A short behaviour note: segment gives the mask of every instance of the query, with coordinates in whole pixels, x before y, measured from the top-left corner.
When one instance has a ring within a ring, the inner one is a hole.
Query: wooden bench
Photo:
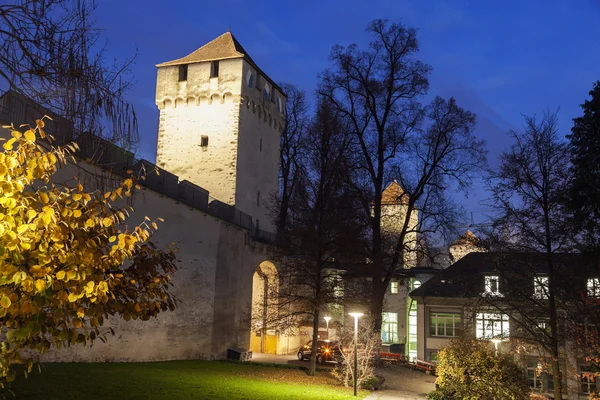
[[[434,375],[436,374],[436,365],[432,363],[423,360],[415,359],[411,364],[411,369],[416,370]]]
[[[404,354],[397,353],[381,352],[380,353],[380,357],[381,361],[392,364],[403,364],[407,362]]]

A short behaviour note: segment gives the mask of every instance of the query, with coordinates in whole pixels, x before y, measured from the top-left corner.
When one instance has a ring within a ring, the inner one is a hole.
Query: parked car
[[[324,364],[328,361],[336,361],[337,357],[341,354],[340,351],[339,344],[337,341],[327,340],[319,340],[317,343],[317,347],[318,351],[317,356],[317,364]],[[299,348],[297,355],[298,360],[306,360],[310,359],[312,352],[312,340]]]

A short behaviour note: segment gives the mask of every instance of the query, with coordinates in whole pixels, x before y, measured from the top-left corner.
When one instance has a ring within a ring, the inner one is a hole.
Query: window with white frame
[[[588,297],[600,297],[600,278],[589,278],[587,281],[587,293]]]
[[[594,374],[591,368],[587,366],[580,366],[580,373],[579,377],[580,383],[580,390],[582,394],[589,394],[593,393],[596,389],[596,383]]]
[[[452,313],[443,313],[431,312],[429,320],[429,328],[430,336],[455,337],[460,333],[461,321],[460,314]]]
[[[510,330],[509,323],[509,318],[507,314],[487,313],[477,313],[476,318],[476,337],[479,339],[493,339],[491,338],[506,339],[509,337]]]
[[[534,278],[534,298],[539,299],[547,299],[548,297],[548,287],[549,281],[547,276],[537,276],[535,277]]]
[[[384,312],[382,315],[382,326],[381,337],[383,343],[398,343],[398,313]]]
[[[538,391],[542,390],[542,379],[541,366],[537,360],[530,360],[528,362],[526,371],[529,382],[530,387],[534,390]]]
[[[501,294],[499,290],[499,277],[497,276],[485,276],[485,294],[488,295],[496,296],[500,296]]]
[[[596,391],[596,378],[590,367],[581,366],[579,369],[579,382],[581,386],[581,393],[588,394],[592,393]]]
[[[391,281],[390,284],[390,293],[393,294],[398,294],[399,283],[396,281]]]

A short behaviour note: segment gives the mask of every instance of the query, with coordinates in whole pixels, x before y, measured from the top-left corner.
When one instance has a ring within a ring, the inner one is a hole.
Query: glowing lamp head
[[[330,316],[326,316],[325,318],[324,316],[324,320],[328,323],[331,319],[331,317]]]
[[[365,313],[357,312],[353,312],[348,314],[353,317],[358,319],[359,318],[363,316],[364,314]]]

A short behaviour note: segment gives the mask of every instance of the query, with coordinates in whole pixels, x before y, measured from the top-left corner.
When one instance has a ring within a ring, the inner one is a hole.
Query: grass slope
[[[318,372],[315,377],[310,377],[302,370],[255,364],[230,363],[214,361],[172,361],[149,363],[101,363],[88,364],[68,363],[45,364],[41,374],[34,372],[26,380],[20,372],[12,387],[17,399],[40,400],[106,400],[150,400],[225,399],[272,400],[283,399],[290,400],[297,399],[332,400],[353,398],[351,388],[343,388],[326,372]],[[363,392],[357,398],[362,398],[367,394]]]

